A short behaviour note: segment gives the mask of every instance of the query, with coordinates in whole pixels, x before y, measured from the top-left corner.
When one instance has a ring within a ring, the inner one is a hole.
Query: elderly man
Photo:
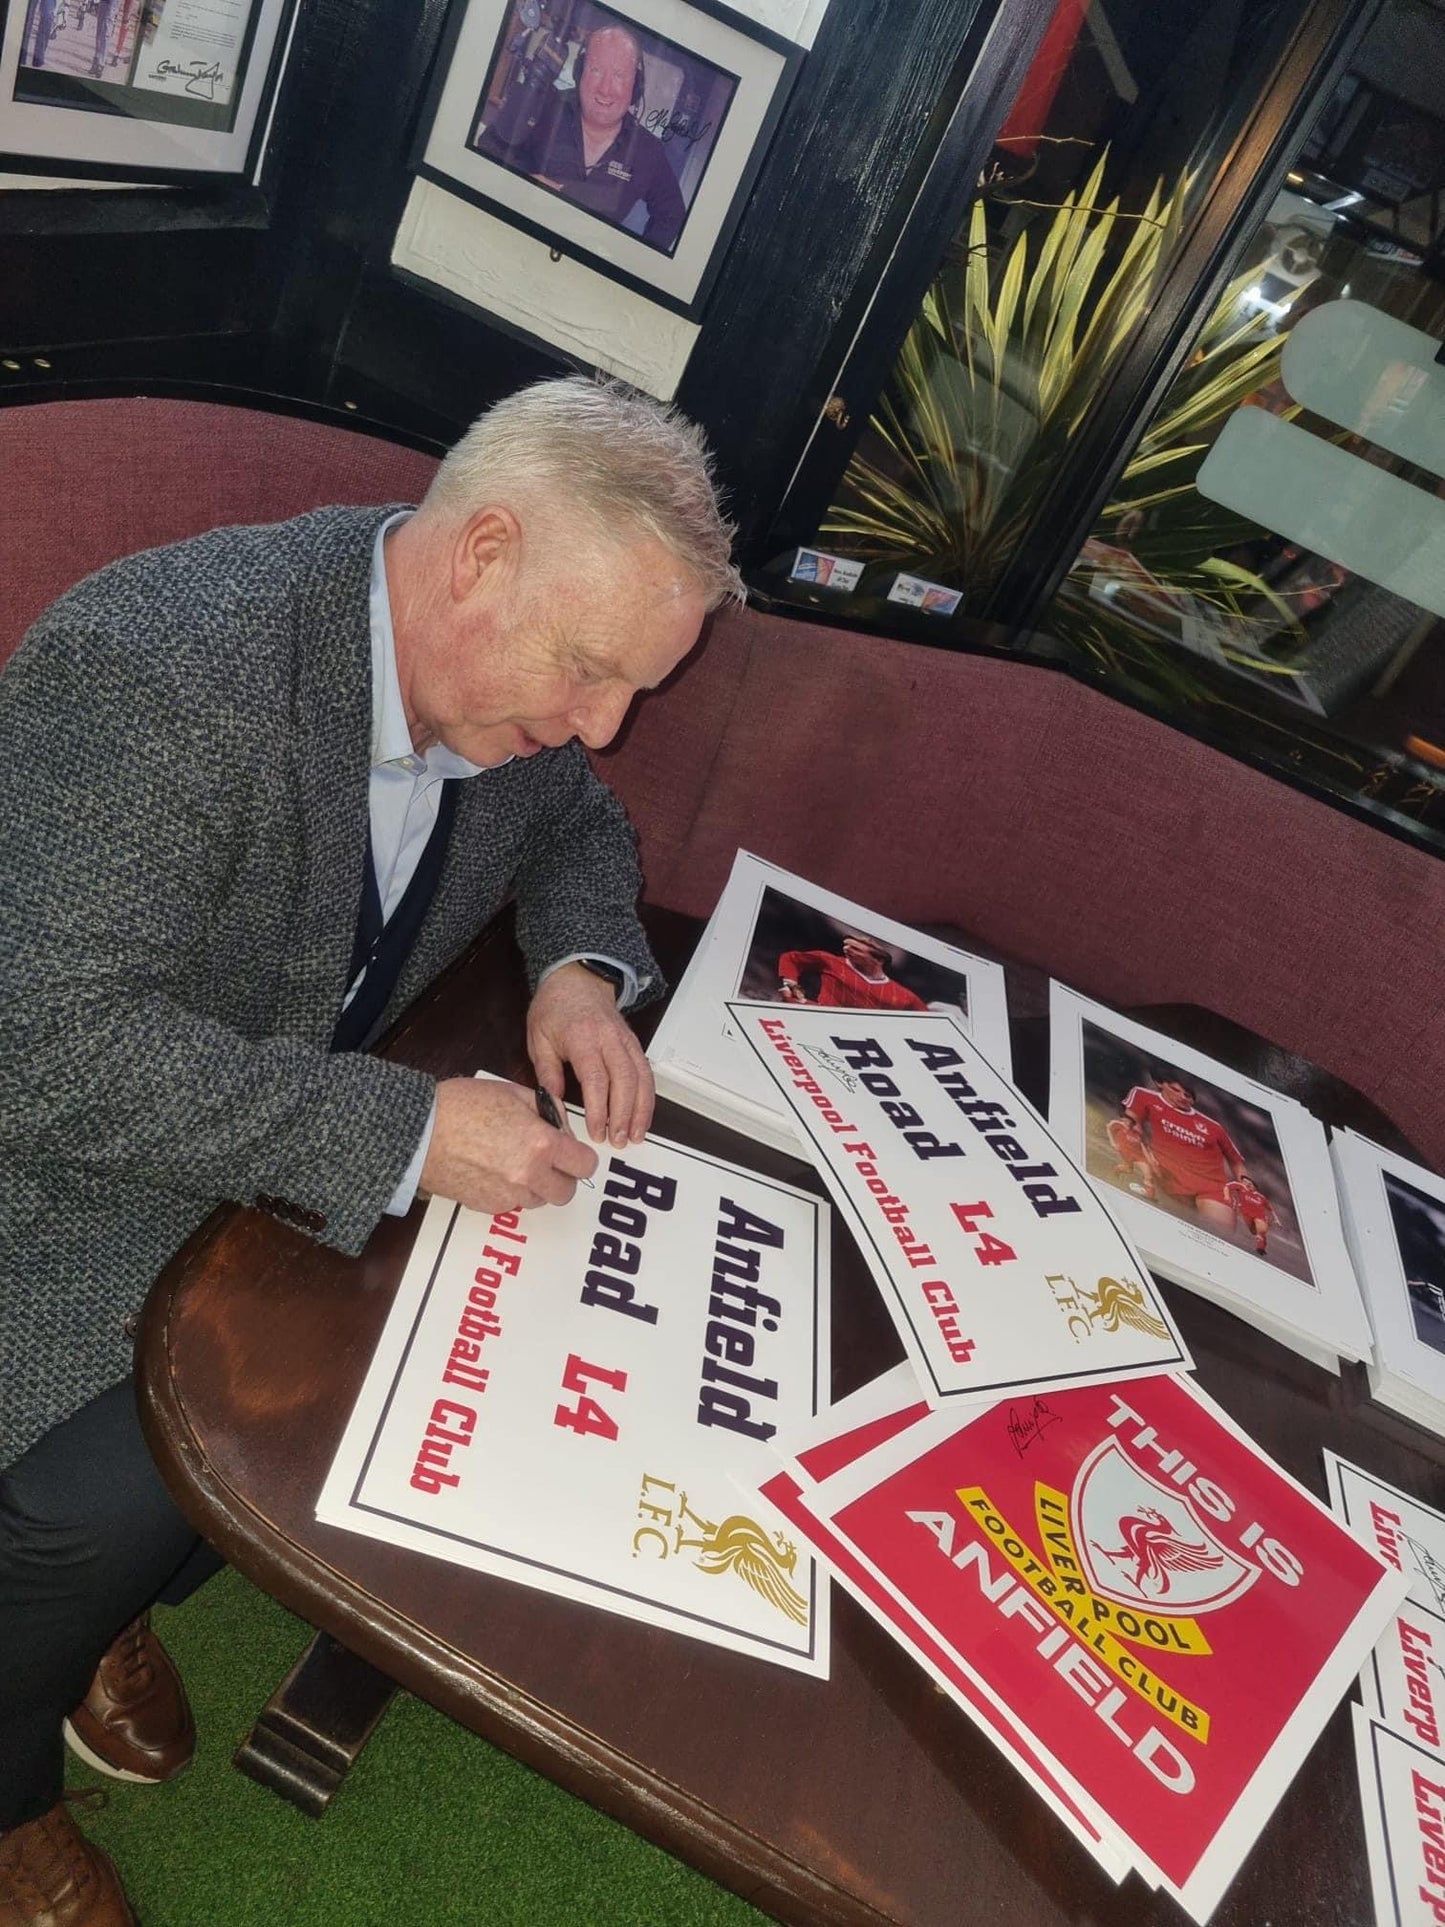
[[[657,990],[657,973],[634,913],[639,877],[629,825],[582,753],[611,739],[636,691],[659,683],[693,647],[706,611],[738,591],[699,436],[676,415],[626,391],[574,379],[537,385],[494,407],[450,453],[420,509],[325,509],[273,527],[227,529],[117,563],[77,586],[38,621],[0,680],[0,763],[7,851],[5,996],[0,1008],[4,1372],[0,1467],[0,1922],[102,1927],[131,1920],[112,1866],[76,1832],[61,1801],[62,1735],[104,1771],[159,1782],[188,1762],[194,1736],[183,1689],[144,1616],[154,1599],[180,1600],[216,1565],[168,1500],[141,1440],[127,1374],[134,1313],[162,1262],[219,1199],[258,1205],[349,1253],[359,1250],[383,1211],[404,1212],[419,1188],[486,1210],[565,1202],[597,1161],[591,1146],[541,1121],[532,1094],[507,1084],[432,1079],[363,1053],[365,1046],[510,897],[533,992],[526,1041],[540,1086],[560,1095],[565,1064],[578,1074],[590,1136],[620,1145],[642,1137],[652,1116],[652,1077],[621,1010]]]
[[[640,45],[624,26],[596,28],[589,38],[577,89],[563,100],[554,119],[540,122],[530,139],[521,145],[511,163],[612,225],[622,225],[640,201],[647,211],[640,238],[669,253],[677,242],[687,210],[663,143],[639,125],[631,110],[642,62]]]

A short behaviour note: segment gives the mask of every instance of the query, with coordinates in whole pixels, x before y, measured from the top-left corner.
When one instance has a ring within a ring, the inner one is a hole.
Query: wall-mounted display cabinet
[[[861,336],[753,569],[755,587],[781,603],[945,647],[1012,647],[1073,671],[1442,852],[1445,848],[1445,9],[1430,0],[1387,0],[1375,9],[1284,0],[1246,10],[1215,0],[1184,0],[1166,10],[1129,0],[1061,1],[979,176],[958,189],[941,256],[928,268],[901,339]]]

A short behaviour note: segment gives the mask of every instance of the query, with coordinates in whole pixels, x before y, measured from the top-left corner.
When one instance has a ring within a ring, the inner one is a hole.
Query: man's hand
[[[546,1124],[537,1114],[533,1094],[514,1084],[456,1077],[437,1084],[435,1124],[420,1179],[420,1189],[489,1212],[569,1202],[579,1178],[591,1176],[597,1165],[597,1154],[587,1144]]]
[[[527,1047],[540,1085],[561,1102],[564,1088],[564,1064],[572,1064],[581,1087],[588,1132],[596,1143],[609,1139],[618,1148],[643,1139],[651,1122],[655,1097],[652,1071],[636,1038],[618,1008],[611,985],[579,964],[567,964],[552,972],[540,986],[527,1013]]]

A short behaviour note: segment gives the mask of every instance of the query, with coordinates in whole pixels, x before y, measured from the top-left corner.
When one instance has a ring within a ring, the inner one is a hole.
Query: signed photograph
[[[1085,1158],[1088,1173],[1310,1285],[1313,1280],[1276,1126],[1269,1112],[1085,1020],[1082,1025],[1086,1125]]]
[[[1373,1335],[1346,1242],[1326,1129],[1306,1107],[1281,1090],[1055,982],[1050,985],[1049,1120],[1157,1274],[1204,1295],[1329,1371],[1341,1360],[1368,1361],[1373,1355]]]
[[[663,35],[643,29],[632,16],[588,0],[515,0],[500,31],[469,146],[668,255],[675,250],[737,88],[739,78]]]
[[[942,1009],[969,1018],[968,985],[964,976],[769,887],[763,887],[752,937],[734,993],[742,998],[857,1009],[915,1010]]]
[[[248,172],[258,159],[263,107],[279,85],[284,30],[296,0],[0,0],[4,23],[0,43],[0,160],[16,169],[152,181]]]
[[[1011,1060],[1003,970],[996,964],[741,850],[703,935],[648,1047],[659,1092],[788,1152],[798,1143],[788,1108],[727,1017],[728,1001],[737,998],[798,1009],[812,1004],[828,1011],[942,1013],[967,1029],[969,1037],[1000,1074],[1008,1076]]]
[[[413,156],[420,177],[683,315],[698,316],[782,112],[801,59],[801,50],[769,28],[708,0],[452,0]]]

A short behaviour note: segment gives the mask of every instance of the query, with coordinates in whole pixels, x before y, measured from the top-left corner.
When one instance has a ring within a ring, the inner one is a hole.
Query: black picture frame
[[[699,319],[800,68],[804,49],[713,0],[452,0],[411,157],[414,173],[683,317]],[[586,164],[584,119],[600,98],[603,112],[617,111],[616,133],[591,168]],[[631,69],[631,96],[624,105],[616,97]],[[604,59],[613,73],[600,79]]]
[[[62,178],[152,184],[255,179],[263,154],[299,0],[235,0],[235,36],[229,46],[217,39],[215,10],[189,32],[183,0],[0,0],[0,169]]]

